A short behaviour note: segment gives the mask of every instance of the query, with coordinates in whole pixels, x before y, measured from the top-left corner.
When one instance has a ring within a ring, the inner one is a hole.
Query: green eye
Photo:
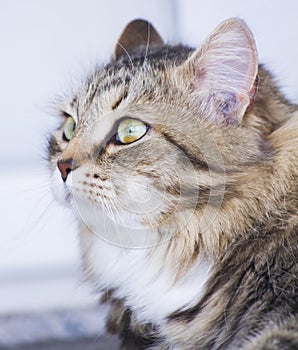
[[[70,141],[74,135],[76,128],[76,123],[74,119],[70,116],[66,119],[64,126],[63,132],[63,136],[66,141]]]
[[[148,129],[147,125],[141,121],[136,119],[126,119],[122,121],[121,121],[118,127],[116,138],[117,141],[122,143],[123,144],[128,144],[136,141],[143,137],[146,133]]]

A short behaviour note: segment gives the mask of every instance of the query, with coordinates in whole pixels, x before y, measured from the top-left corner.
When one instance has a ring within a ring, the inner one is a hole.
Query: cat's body
[[[107,324],[109,330],[120,335],[125,349],[214,349],[298,349],[297,302],[298,211],[298,107],[288,102],[279,91],[269,73],[258,65],[255,46],[251,34],[243,22],[234,18],[221,25],[208,39],[201,49],[195,51],[187,47],[163,45],[159,35],[146,22],[136,21],[128,26],[116,48],[114,57],[110,64],[91,75],[76,96],[62,107],[67,122],[54,134],[50,144],[50,152],[55,192],[60,201],[74,208],[79,218],[84,269],[99,293],[104,293],[103,301],[112,304]],[[152,38],[147,41],[148,29]]]

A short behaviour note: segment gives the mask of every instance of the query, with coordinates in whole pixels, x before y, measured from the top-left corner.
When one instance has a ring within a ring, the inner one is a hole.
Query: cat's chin
[[[71,177],[67,178],[67,182],[63,182],[60,172],[56,168],[55,170],[52,177],[52,191],[55,198],[60,204],[66,207],[70,207],[72,203],[73,199],[73,195],[71,191]]]
[[[160,243],[160,236],[157,228],[150,228],[141,223],[138,217],[128,211],[117,212],[112,210],[108,211],[99,205],[94,205],[86,199],[79,197],[74,194],[72,205],[75,212],[81,222],[96,236],[113,245],[128,248],[143,248],[155,245]]]

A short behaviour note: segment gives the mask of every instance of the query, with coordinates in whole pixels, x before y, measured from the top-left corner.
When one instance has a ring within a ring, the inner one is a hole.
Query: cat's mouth
[[[73,195],[67,186],[66,185],[64,186],[65,192],[65,202],[70,203],[73,198]]]
[[[69,206],[73,199],[73,195],[71,190],[71,186],[70,181],[71,183],[71,176],[67,181],[67,183],[62,182],[61,178],[60,173],[56,170],[53,175],[52,182],[52,189],[55,197],[57,201],[61,204],[65,206]]]

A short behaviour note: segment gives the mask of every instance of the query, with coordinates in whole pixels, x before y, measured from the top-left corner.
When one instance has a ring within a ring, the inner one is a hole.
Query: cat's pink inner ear
[[[253,99],[256,89],[256,81],[258,69],[258,62],[256,46],[252,33],[244,22],[238,18],[234,18],[226,21],[219,25],[208,38],[200,49],[194,52],[187,63],[191,66],[191,70],[194,74],[194,80],[193,85],[199,94],[205,96],[213,107],[210,116],[215,119],[224,118],[229,122],[234,122],[241,123],[242,118]]]
[[[151,23],[145,20],[138,19],[129,23],[125,28],[119,38],[116,44],[113,56],[113,60],[116,61],[120,56],[125,55],[129,55],[133,51],[139,48],[149,48],[157,46],[161,46],[164,44],[161,37]]]

